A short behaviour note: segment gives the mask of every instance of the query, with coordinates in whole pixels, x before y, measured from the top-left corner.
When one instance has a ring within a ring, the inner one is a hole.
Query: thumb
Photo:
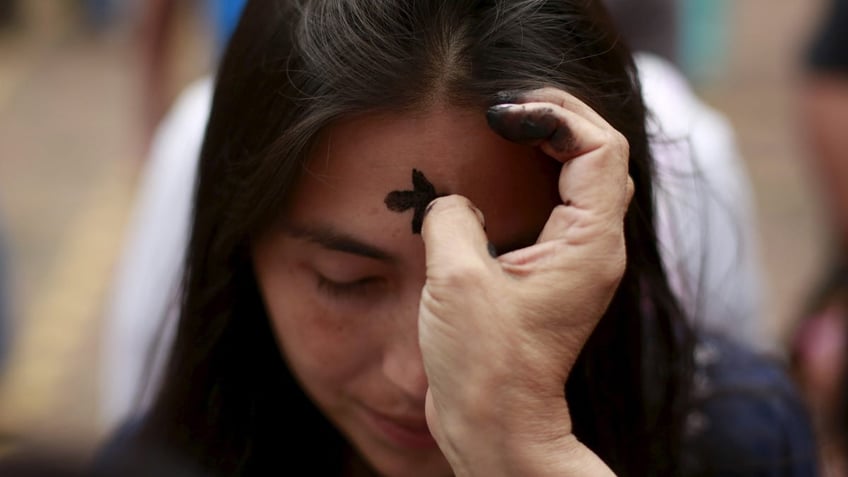
[[[467,198],[457,195],[452,195],[435,199],[428,207],[424,220],[421,233],[425,247],[427,274],[429,279],[433,274],[440,275],[447,270],[487,268],[496,263],[489,252],[489,242],[484,229],[485,221],[483,214]]]

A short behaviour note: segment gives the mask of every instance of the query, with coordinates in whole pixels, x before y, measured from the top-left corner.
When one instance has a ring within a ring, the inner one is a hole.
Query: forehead
[[[391,113],[368,115],[337,122],[323,132],[307,163],[294,195],[289,217],[297,222],[317,221],[324,225],[336,225],[340,219],[349,227],[372,228],[378,221],[382,231],[411,231],[411,211],[403,214],[390,211],[383,201],[391,191],[413,189],[412,169],[420,170],[435,187],[438,194],[460,194],[466,196],[482,210],[487,219],[487,229],[490,234],[509,236],[542,224],[556,201],[556,186],[559,164],[552,159],[540,155],[536,149],[504,140],[488,128],[484,110],[477,111],[440,107],[417,113]]]

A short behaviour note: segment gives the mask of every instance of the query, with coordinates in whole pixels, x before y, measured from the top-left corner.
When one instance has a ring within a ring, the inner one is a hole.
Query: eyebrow
[[[369,244],[350,235],[328,226],[309,226],[286,224],[282,228],[283,232],[293,237],[315,243],[327,249],[387,262],[393,262],[397,261],[396,257],[390,253],[376,246]]]

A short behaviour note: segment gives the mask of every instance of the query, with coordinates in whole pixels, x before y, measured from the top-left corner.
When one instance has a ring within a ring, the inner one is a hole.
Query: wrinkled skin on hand
[[[492,258],[481,212],[466,198],[455,195],[433,200],[424,219],[422,233],[426,251],[426,280],[419,308],[419,341],[429,385],[426,400],[427,424],[457,475],[509,475],[528,470],[522,462],[546,463],[549,456],[579,455],[587,450],[571,434],[571,424],[563,388],[575,360],[608,306],[626,267],[623,220],[635,187],[628,173],[629,146],[626,139],[588,106],[562,90],[547,88],[515,95],[512,102],[492,107],[488,113],[489,126],[506,139],[535,146],[562,165],[558,186],[562,203],[554,209],[534,245]]]

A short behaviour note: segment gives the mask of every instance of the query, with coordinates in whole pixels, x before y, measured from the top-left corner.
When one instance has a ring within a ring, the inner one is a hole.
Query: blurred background
[[[149,60],[142,39],[145,35],[144,1],[0,0],[0,221],[7,257],[5,285],[10,315],[6,328],[8,356],[0,384],[0,454],[24,439],[47,439],[91,450],[102,434],[97,421],[99,357],[105,295],[111,281],[154,122],[185,85],[211,70],[216,51],[202,2],[178,1],[172,18],[164,26],[171,36],[162,61],[168,65],[155,98],[150,97]],[[798,104],[803,51],[826,5],[826,0],[680,0],[677,61],[705,102],[725,114],[732,124],[755,192],[760,245],[767,287],[765,305],[769,337],[780,345],[786,343],[814,286],[830,258],[822,201],[806,158],[810,153],[799,128]]]
[[[114,269],[140,172],[146,156],[151,126],[146,79],[143,13],[146,1],[1,0],[0,54],[0,215],[7,255],[6,286],[10,319],[3,333],[11,333],[5,370],[0,381],[0,437],[0,446],[14,445],[17,437],[33,437],[86,446],[99,436],[97,421],[97,381],[104,300]],[[207,72],[212,62],[210,34],[199,5],[180,0],[169,25],[168,73],[162,93],[170,101],[187,82]]]

